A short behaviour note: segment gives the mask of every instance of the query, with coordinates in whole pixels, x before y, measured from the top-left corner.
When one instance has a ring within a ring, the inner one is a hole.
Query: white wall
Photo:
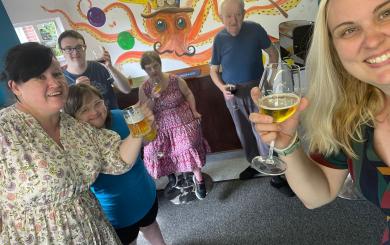
[[[55,6],[56,8],[63,9],[67,9],[68,7],[67,2],[71,2],[73,1],[59,0],[28,0],[30,1],[22,0],[1,0],[13,24],[18,23],[27,23],[32,21],[53,18],[53,15],[42,10],[40,6],[45,5]],[[69,27],[64,19],[62,19],[64,26]]]
[[[22,0],[2,0],[4,6],[13,24],[27,24],[39,20],[52,19],[56,17],[60,18],[65,30],[72,29],[64,16],[60,14],[53,14],[43,10],[41,7],[42,6],[50,7],[54,9],[60,9],[67,13],[72,17],[74,16],[74,9],[78,1],[70,0],[32,0],[28,1]],[[86,41],[91,48],[97,49],[99,47],[96,39],[86,36]],[[88,53],[88,57],[92,59],[93,57],[92,52],[91,54],[90,49]]]

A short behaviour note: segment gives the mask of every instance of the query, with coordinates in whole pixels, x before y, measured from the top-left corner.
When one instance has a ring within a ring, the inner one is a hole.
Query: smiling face
[[[75,118],[83,122],[89,123],[91,125],[97,128],[102,128],[104,127],[107,116],[107,109],[105,105],[104,100],[96,95],[91,93],[91,94],[85,96],[83,100],[83,104],[80,108],[75,114]]]
[[[232,35],[233,36],[237,36],[239,33],[241,29],[244,18],[245,11],[239,1],[233,0],[229,0],[225,2],[224,2],[221,7],[221,15],[222,21],[228,33]]]
[[[60,47],[63,53],[65,59],[68,66],[77,66],[82,65],[86,63],[86,48],[85,44],[83,40],[71,37],[66,37],[61,40],[61,47]]]
[[[12,91],[17,97],[21,106],[31,113],[36,114],[36,113],[49,115],[57,113],[62,109],[66,101],[68,93],[68,86],[65,78],[62,72],[59,62],[53,58],[50,66],[41,74],[36,77],[31,78],[23,83],[17,83],[14,81],[10,81],[9,84]]]
[[[365,82],[378,86],[390,84],[390,22],[390,1],[386,0],[329,0],[327,14],[328,12],[328,25],[334,46],[343,65],[347,71],[355,77]]]

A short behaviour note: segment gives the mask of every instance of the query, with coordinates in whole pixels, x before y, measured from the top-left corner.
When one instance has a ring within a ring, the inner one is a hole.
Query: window
[[[59,34],[63,32],[64,29],[61,21],[58,17],[53,19],[41,20],[28,23],[14,24],[15,30],[21,43],[30,42],[38,42],[42,44],[51,48],[59,61],[62,63],[64,62],[64,58],[61,51],[57,45],[57,41]]]

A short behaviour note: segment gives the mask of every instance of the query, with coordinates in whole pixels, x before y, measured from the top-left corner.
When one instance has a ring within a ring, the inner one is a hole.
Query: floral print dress
[[[153,112],[158,129],[158,134],[156,139],[144,146],[144,163],[149,173],[152,177],[157,178],[173,173],[193,171],[194,168],[201,168],[205,165],[206,159],[206,155],[210,150],[208,143],[202,134],[201,126],[199,120],[195,119],[188,103],[180,90],[178,82],[178,77],[170,74],[168,86],[154,102]],[[146,96],[151,97],[152,85],[150,80],[146,80],[143,88]]]
[[[0,213],[2,221],[2,230],[0,234],[0,244],[117,244],[121,244],[111,226],[104,216],[97,201],[90,192],[89,188],[96,178],[99,172],[115,174],[120,174],[128,170],[129,166],[120,159],[119,152],[120,137],[115,133],[104,129],[100,130],[79,122],[64,113],[60,114],[60,140],[62,147],[57,144],[42,128],[36,119],[29,114],[19,111],[14,105],[0,111]]]

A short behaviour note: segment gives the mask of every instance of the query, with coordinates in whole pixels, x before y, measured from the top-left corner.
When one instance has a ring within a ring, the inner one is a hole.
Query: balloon
[[[125,50],[128,50],[134,47],[134,42],[135,44],[134,38],[129,32],[125,31],[124,31],[120,33],[119,33],[117,38],[117,42],[120,47]]]
[[[106,21],[106,17],[104,12],[99,8],[95,7],[93,7],[89,9],[87,13],[87,18],[90,24],[96,27],[100,27],[104,25]]]

